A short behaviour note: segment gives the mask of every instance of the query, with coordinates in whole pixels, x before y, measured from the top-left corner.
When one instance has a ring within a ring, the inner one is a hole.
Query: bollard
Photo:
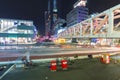
[[[68,61],[66,60],[61,60],[61,66],[63,70],[67,70],[68,68]]]
[[[50,63],[50,70],[52,71],[56,71],[57,69],[57,67],[56,60],[52,60]]]

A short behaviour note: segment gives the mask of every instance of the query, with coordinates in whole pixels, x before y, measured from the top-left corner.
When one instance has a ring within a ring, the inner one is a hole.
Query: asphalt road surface
[[[87,59],[71,61],[71,64],[70,62],[68,70],[64,71],[62,70],[60,66],[58,66],[58,68],[56,72],[51,72],[48,67],[50,65],[45,64],[44,66],[44,64],[40,64],[40,63],[36,66],[32,67],[28,69],[22,69],[24,68],[18,69],[16,69],[8,73],[2,80],[120,80],[120,64],[115,64],[111,62],[110,64],[105,64],[101,63],[99,58],[95,59]]]
[[[34,48],[30,49],[25,49],[11,50],[0,50],[0,57],[14,57],[25,56],[25,54],[28,50],[29,51],[31,56],[35,56],[46,55],[51,55],[62,54],[66,54],[81,53],[88,53],[101,52],[116,51],[120,51],[120,49],[116,48],[72,48],[68,49],[60,48]]]

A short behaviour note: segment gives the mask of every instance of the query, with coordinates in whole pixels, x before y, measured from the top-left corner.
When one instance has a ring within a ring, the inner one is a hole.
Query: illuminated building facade
[[[61,0],[48,0],[48,9],[49,10],[45,11],[45,34],[46,36],[50,36],[54,34],[55,33],[54,29],[55,31],[55,26],[54,25],[56,24],[58,17],[59,11],[58,6],[59,6],[58,2],[59,4]]]
[[[45,19],[45,36],[49,36],[50,34],[51,22],[51,2],[52,1],[48,0],[48,9],[49,10],[45,11],[44,15]]]
[[[51,17],[49,11],[45,11],[45,36],[49,36],[50,34],[51,21]]]
[[[57,20],[54,24],[53,27],[54,25],[54,35],[57,35],[59,31],[59,30],[63,29],[64,26],[62,25],[66,23],[67,22],[63,19],[60,18],[58,19]]]
[[[66,17],[67,19],[66,18],[67,24],[67,26],[71,26],[84,20],[88,18],[88,9],[86,6],[85,8],[86,0],[80,0],[76,2],[73,6],[74,8],[68,13]]]
[[[37,33],[37,31],[34,25],[33,26],[33,21],[24,20],[20,20],[8,19],[0,19],[0,45],[15,44],[31,44],[35,41],[33,41]]]

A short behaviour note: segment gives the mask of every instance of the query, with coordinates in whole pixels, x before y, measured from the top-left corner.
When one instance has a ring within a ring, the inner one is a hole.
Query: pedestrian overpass
[[[92,17],[88,18],[88,19],[76,24],[69,27],[65,30],[58,34],[58,37],[61,38],[120,38],[120,4],[118,5],[117,5],[107,10]]]

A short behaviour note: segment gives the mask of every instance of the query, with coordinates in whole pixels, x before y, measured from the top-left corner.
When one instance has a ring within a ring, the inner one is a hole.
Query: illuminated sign
[[[78,6],[86,6],[87,1],[85,0],[79,0],[73,5],[74,7],[75,8]]]

